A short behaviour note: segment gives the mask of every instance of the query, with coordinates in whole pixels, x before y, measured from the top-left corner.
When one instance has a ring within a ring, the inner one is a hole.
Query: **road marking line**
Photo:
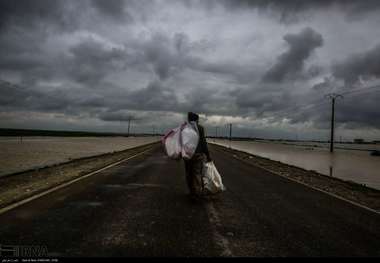
[[[68,182],[64,183],[35,195],[22,200],[12,204],[0,209],[0,215],[5,213],[24,204],[28,203],[34,200],[53,192],[68,186],[79,181],[110,168],[120,164],[121,163],[134,158],[143,154],[151,150],[152,149],[149,149],[129,157],[116,162],[106,166],[102,168],[80,177],[72,180]]]
[[[217,229],[217,227],[221,227],[222,226],[220,218],[218,213],[212,203],[208,203],[205,205],[208,216],[209,221],[211,225],[211,229],[213,234],[213,238],[216,243],[221,249],[222,251],[221,256],[227,257],[231,257],[233,256],[232,252],[229,247],[229,241],[222,235],[221,235]]]
[[[343,197],[337,195],[326,191],[315,187],[307,184],[303,182],[290,178],[262,167],[259,167],[270,172],[294,182],[298,183],[312,189],[326,194],[341,200],[349,203],[355,206],[357,206],[364,209],[377,214],[380,214],[380,211],[375,210],[371,208],[367,207],[363,205],[347,199]]]
[[[341,200],[349,203],[353,205],[377,214],[380,214],[380,211],[373,209],[358,203],[332,193],[326,191],[307,184],[303,182],[293,179],[281,174],[264,167],[259,165],[253,164],[244,160],[239,159],[235,157],[235,159],[239,160],[250,165],[252,165],[260,168],[271,173],[284,178],[290,181],[295,182],[302,185],[312,189],[323,193]],[[243,152],[250,155],[250,153],[242,151]],[[222,147],[226,148],[223,146],[222,146]],[[217,145],[220,146],[222,145]]]

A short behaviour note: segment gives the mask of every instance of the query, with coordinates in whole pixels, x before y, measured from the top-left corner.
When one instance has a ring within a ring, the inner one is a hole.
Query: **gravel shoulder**
[[[214,144],[211,144],[215,150],[225,152],[233,155],[233,157],[249,164],[263,168],[270,171],[275,174],[277,174],[302,183],[338,196],[380,212],[380,191],[372,188],[349,181],[345,181],[341,179],[327,176],[314,171],[310,171],[297,167],[280,162],[261,157],[241,151]]]
[[[134,155],[140,152],[157,147],[160,145],[156,142],[113,153],[102,154],[100,155],[76,159],[63,164],[56,165],[15,174],[4,177],[0,177],[0,209],[18,201],[22,200],[56,186],[80,177],[116,162]]]

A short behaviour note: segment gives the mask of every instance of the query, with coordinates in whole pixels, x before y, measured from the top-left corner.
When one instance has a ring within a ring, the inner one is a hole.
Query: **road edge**
[[[253,164],[244,160],[238,159],[234,157],[235,159],[239,160],[248,165],[258,167],[277,176],[279,176],[293,182],[300,184],[304,186],[323,193],[333,197],[351,204],[376,214],[380,215],[380,211],[374,209],[353,201],[332,193],[326,191],[315,187],[300,181],[290,178],[279,173],[275,171],[269,169],[262,166]],[[237,151],[242,152],[249,155],[256,156],[247,152],[231,148],[231,149],[228,148],[219,144],[209,143],[215,145],[228,150]]]
[[[128,157],[110,164],[106,166],[86,174],[80,176],[68,181],[62,183],[49,189],[43,191],[32,196],[28,197],[24,199],[8,205],[0,209],[0,215],[1,215],[9,211],[28,203],[39,198],[66,187],[71,185],[77,182],[87,178],[91,176],[120,164],[124,162],[144,154],[145,153],[152,150],[152,147],[148,149]]]

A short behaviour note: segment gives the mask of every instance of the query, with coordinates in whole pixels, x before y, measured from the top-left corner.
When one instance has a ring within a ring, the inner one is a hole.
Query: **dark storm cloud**
[[[49,91],[42,91],[34,87],[33,89],[0,80],[0,108],[7,111],[20,111],[27,110],[47,112],[64,112],[73,115],[89,109],[95,109],[95,111],[99,111],[105,108],[112,112],[123,110],[158,111],[180,112],[184,110],[187,104],[180,104],[175,92],[158,81],[151,82],[145,88],[134,91],[130,91],[120,88],[109,86],[104,83],[103,89],[97,90],[91,90],[91,88],[83,88],[79,90],[76,88],[67,88],[64,90],[57,89]]]
[[[170,76],[184,67],[190,59],[187,55],[190,48],[189,45],[189,39],[187,35],[183,33],[175,33],[174,36],[169,36],[165,34],[161,33],[156,33],[149,39],[142,44],[143,45],[139,44],[139,48],[143,56],[139,60],[144,60],[152,65],[154,71],[161,80],[165,80]]]
[[[95,8],[102,14],[112,19],[124,21],[128,22],[132,22],[133,20],[132,16],[129,13],[127,8],[127,4],[131,4],[135,5],[137,1],[129,0],[131,1],[119,0],[92,0],[92,3]]]
[[[182,32],[177,32],[171,35],[162,33],[155,33],[148,39],[138,43],[138,46],[135,46],[135,53],[129,55],[129,60],[141,65],[146,63],[150,65],[153,71],[161,81],[163,81],[187,69],[203,73],[208,73],[217,74],[221,76],[226,76],[234,78],[237,82],[244,83],[251,82],[258,75],[254,67],[250,67],[244,64],[238,64],[238,61],[231,60],[225,61],[211,62],[199,56],[193,54],[194,49],[205,49],[200,42],[192,42],[188,35]]]
[[[347,19],[379,10],[378,1],[280,1],[196,0],[192,1],[92,0],[71,1],[59,0],[20,0],[16,1],[0,0],[0,77],[19,84],[22,88],[0,85],[0,113],[15,113],[25,111],[54,114],[58,113],[68,118],[72,116],[84,115],[96,118],[95,123],[126,121],[130,115],[149,119],[151,115],[168,114],[164,120],[178,120],[180,113],[192,110],[217,118],[223,118],[248,116],[260,120],[269,117],[273,126],[287,116],[295,125],[313,120],[316,127],[329,127],[329,110],[319,111],[307,108],[293,112],[286,110],[292,105],[311,103],[330,91],[334,84],[329,78],[320,79],[327,75],[350,82],[379,76],[379,46],[335,63],[332,73],[328,71],[332,60],[347,53],[347,49],[360,50],[358,38],[379,43],[373,29],[375,18],[371,17],[363,23],[351,20],[342,37],[347,43],[338,43],[328,26],[331,21],[337,21],[338,28],[346,29]],[[373,119],[379,117],[376,111],[378,97],[373,96],[357,103],[358,112],[348,105],[339,105],[337,122],[342,124],[379,127]],[[287,46],[277,59],[271,55],[282,42]],[[296,28],[302,28],[303,18],[307,18],[309,28],[290,34]],[[325,9],[332,12],[335,18],[326,22]],[[341,54],[331,47],[342,44]],[[310,57],[318,48],[318,57]],[[238,26],[231,25],[235,18]],[[286,24],[299,21],[297,25]]]
[[[380,92],[374,92],[369,94],[357,94],[354,96],[346,96],[343,101],[338,102],[336,113],[336,121],[341,125],[345,125],[345,127],[350,128],[371,127],[380,128],[380,112],[378,109],[378,103],[380,100]],[[360,103],[357,102],[360,101]]]
[[[361,92],[345,94],[343,100],[342,98],[336,99],[335,110],[335,120],[338,128],[342,127],[350,129],[371,128],[380,128],[380,112],[377,106],[380,99],[380,94],[379,90],[374,89]],[[337,86],[333,79],[334,78],[326,78],[324,81],[313,86],[313,90],[305,96],[293,101],[295,103],[301,101],[305,102],[310,101],[309,103],[301,103],[300,108],[296,104],[287,111],[286,106],[279,112],[279,116],[284,116],[290,119],[292,124],[308,122],[313,122],[314,127],[322,129],[329,129],[331,124],[331,101],[328,99],[323,97],[323,95],[333,92]]]
[[[29,85],[38,80],[64,76],[75,81],[91,83],[102,79],[108,72],[123,67],[125,56],[118,48],[105,48],[104,43],[100,43],[90,37],[86,40],[69,48],[69,56],[62,50],[53,54],[48,51],[56,49],[54,45],[58,44],[58,48],[66,48],[67,44],[56,42],[48,43],[49,39],[56,37],[61,33],[66,34],[81,29],[82,25],[81,21],[91,9],[91,4],[96,4],[88,0],[78,1],[44,0],[25,0],[15,1],[1,0],[0,5],[0,24],[1,28],[0,35],[0,69],[9,72],[16,72],[20,74],[23,84]],[[121,6],[124,2],[101,1],[105,3],[98,8],[101,14],[109,15],[112,10],[122,10]]]
[[[362,1],[352,0],[224,0],[220,1],[214,1],[212,5],[208,4],[207,6],[209,7],[222,2],[228,9],[241,8],[252,8],[260,10],[262,12],[269,13],[274,12],[273,16],[283,23],[293,23],[298,22],[303,19],[307,19],[309,17],[304,12],[310,12],[322,11],[328,9],[335,8],[344,13],[348,19],[352,19],[364,17],[369,13],[380,10],[380,2],[376,0],[366,0]]]
[[[44,55],[43,46],[46,36],[45,34],[38,31],[23,31],[25,32],[13,31],[0,34],[0,72],[11,72],[20,74],[21,82],[27,85],[31,84],[41,78],[53,76],[57,67],[53,58],[45,54]],[[26,80],[29,83],[25,83]]]
[[[170,40],[164,36],[160,34],[156,34],[150,42],[146,43],[144,52],[147,60],[151,62],[153,66],[154,72],[158,75],[160,79],[165,79],[168,77],[171,70],[176,63],[175,58],[170,49]]]
[[[28,0],[20,0],[16,1],[12,0],[2,0],[0,3],[0,25],[3,26],[8,23],[13,22],[11,23],[17,22],[22,19],[32,21],[35,19],[52,19],[56,17],[56,16],[60,17],[61,13],[62,6],[61,5],[62,1],[52,0],[36,0],[32,1]]]
[[[66,87],[63,89],[58,88],[46,90],[46,87],[39,87],[35,85],[26,86],[14,84],[6,81],[0,80],[0,94],[3,94],[0,98],[0,111],[15,112],[19,111],[56,112],[64,113],[68,115],[78,115],[84,112],[97,112],[102,109],[115,107],[122,108],[128,100],[129,93],[124,91],[124,92],[115,93],[113,96],[109,96],[101,90],[99,91],[84,87],[78,89],[77,87]],[[110,88],[106,86],[102,88]]]
[[[73,1],[51,0],[0,0],[0,30],[5,29],[9,26],[14,26],[16,25],[27,28],[34,27],[41,27],[45,28],[54,26],[61,30],[75,30],[80,22],[81,17],[93,7],[97,10],[99,14],[112,20],[119,20],[122,22],[131,22],[132,18],[127,9],[126,4],[135,6],[139,6],[136,1],[114,0],[87,0]]]
[[[20,71],[27,70],[41,66],[45,64],[47,60],[40,57],[39,58],[39,54],[25,53],[21,53],[12,55],[8,54],[4,54],[0,55],[1,59],[0,64],[0,69],[5,69],[17,71],[20,70]]]
[[[176,95],[174,91],[168,88],[158,81],[150,82],[147,87],[139,90],[135,91],[129,93],[127,101],[125,103],[125,107],[137,110],[147,110],[170,111],[175,111],[180,110],[180,106]]]
[[[187,34],[180,32],[175,33],[171,35],[162,33],[154,33],[149,39],[138,43],[138,47],[134,47],[139,50],[134,55],[136,63],[147,63],[151,65],[154,73],[158,76],[160,80],[165,80],[174,75],[186,69],[190,69],[203,72],[234,75],[237,77],[244,74],[247,71],[242,71],[242,67],[238,66],[232,62],[227,62],[211,63],[197,56],[192,55],[191,53],[194,47],[199,44],[191,41]]]
[[[125,68],[127,57],[122,47],[106,47],[104,43],[97,42],[90,38],[69,49],[73,57],[67,59],[65,67],[67,71],[68,77],[73,77],[76,81],[81,82],[95,83],[101,81],[108,73]]]
[[[11,83],[3,81],[0,80],[0,94],[2,94],[0,97],[0,104],[3,108],[6,107],[16,107],[21,106],[23,101],[28,98],[32,96],[38,96],[42,94],[36,94],[34,91],[26,89],[20,89],[16,87],[14,87]]]
[[[67,52],[62,52],[54,56],[47,54],[44,48],[38,40],[32,37],[29,42],[18,42],[19,38],[28,39],[28,35],[19,36],[11,34],[0,35],[0,40],[5,40],[0,43],[0,70],[12,71],[22,73],[22,80],[25,85],[33,84],[29,80],[36,80],[51,79],[55,77],[63,78],[80,83],[86,83],[93,85],[100,82],[106,76],[110,73],[124,70],[129,61],[127,52],[124,50],[124,46],[113,46],[91,37],[87,37],[83,39],[78,43],[68,48]],[[15,46],[10,46],[15,40]]]
[[[94,6],[102,12],[103,12],[112,16],[115,15],[122,15],[124,12],[125,1],[123,0],[105,0],[107,1],[101,0],[92,0]]]
[[[375,78],[380,78],[380,44],[367,51],[353,55],[341,62],[334,65],[332,70],[335,77],[344,80],[346,85],[350,86],[356,83],[360,78],[364,79]]]
[[[253,91],[249,90],[241,91],[237,96],[236,104],[242,109],[254,109],[257,114],[260,115],[266,112],[276,111],[281,109],[285,107],[291,99],[290,94],[286,93],[285,90],[275,91],[267,91],[264,86],[262,89],[257,89]]]
[[[3,94],[0,98],[0,104],[2,109],[16,111],[23,110],[50,111],[62,111],[66,109],[72,102],[68,94],[62,91],[55,91],[51,92],[41,91],[35,89],[31,89],[27,87],[17,86],[12,84],[8,82],[0,81],[0,94]]]
[[[272,66],[264,76],[263,80],[267,82],[278,82],[282,81],[286,78],[293,78],[297,76],[303,69],[305,60],[309,58],[313,51],[317,48],[323,46],[323,40],[322,35],[315,31],[311,28],[305,28],[298,34],[286,34],[283,38],[287,43],[289,45],[289,49],[278,57],[276,64]]]
[[[349,129],[380,128],[380,112],[377,108],[378,102],[380,99],[380,92],[376,92],[368,96],[368,94],[357,94],[354,96],[345,96],[344,99],[337,99],[335,107],[335,120],[337,128],[343,127]],[[300,123],[308,121],[313,121],[315,128],[325,129],[329,129],[331,124],[331,102],[327,101],[325,103],[321,102],[315,104],[316,106],[311,105],[308,107],[299,108],[290,115],[290,119],[292,123]]]
[[[79,20],[75,9],[71,5],[67,5],[66,1],[54,0],[0,0],[0,30],[4,30],[10,26],[19,26],[28,28],[38,26],[47,28],[46,27],[56,26],[60,29],[69,29],[71,30],[75,28],[75,23]],[[79,7],[81,3],[74,3]]]

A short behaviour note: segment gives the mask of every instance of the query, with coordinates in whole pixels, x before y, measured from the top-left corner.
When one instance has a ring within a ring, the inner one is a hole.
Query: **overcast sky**
[[[346,93],[345,99],[338,99],[336,105],[337,139],[367,138],[380,140],[380,88],[369,88],[380,84],[380,0],[357,1],[319,1],[179,0],[125,0],[0,0],[0,127],[126,132],[128,116],[133,116],[133,132],[163,131],[181,124],[187,111],[201,113],[203,123],[209,135],[215,135],[215,126],[219,127],[219,134],[226,133],[226,124],[233,123],[234,135],[273,138],[328,139],[329,133],[331,105],[325,95],[332,92]]]

